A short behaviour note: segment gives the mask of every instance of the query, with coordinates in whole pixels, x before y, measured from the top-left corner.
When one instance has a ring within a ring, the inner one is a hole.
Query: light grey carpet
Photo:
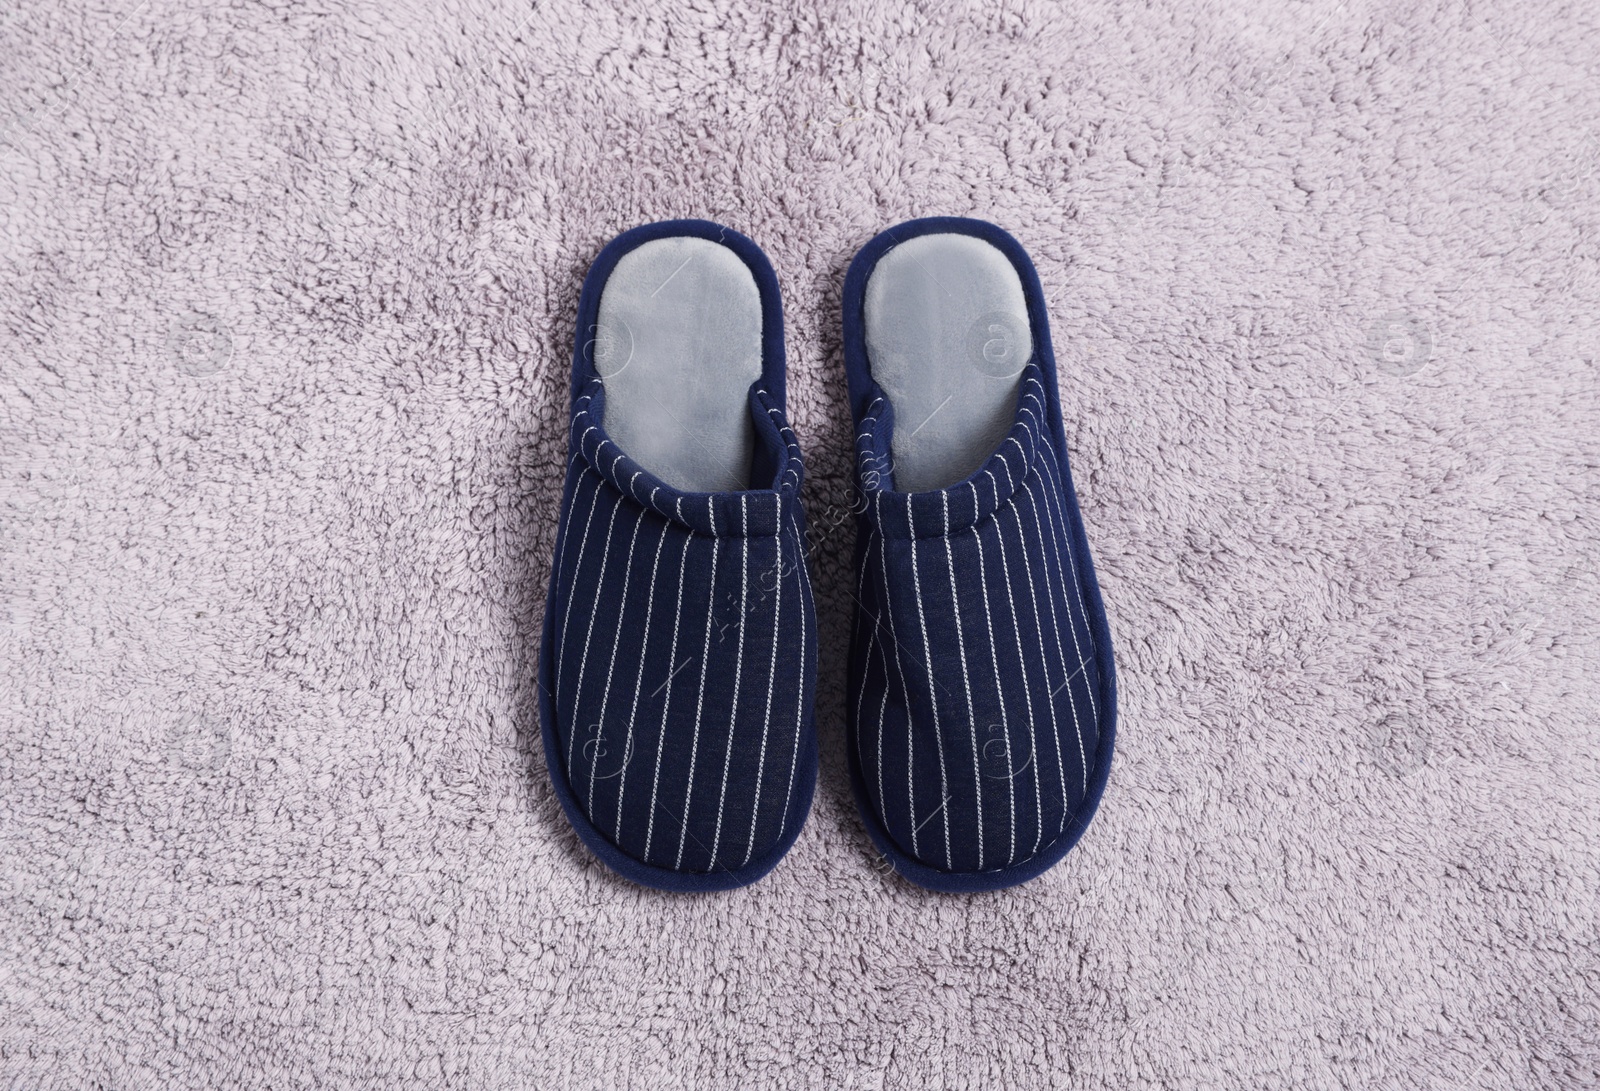
[[[1600,769],[1597,765],[1600,215],[1600,16],[1592,5],[1531,0],[810,4],[365,3],[304,6],[108,1],[7,6],[0,28],[0,493],[0,1085],[9,1088],[1587,1088],[1600,1081]],[[536,750],[535,654],[566,441],[563,403],[578,284],[597,248],[626,226],[683,214],[727,222],[768,249],[788,299],[792,415],[813,466],[824,767],[813,818],[789,859],[758,887],[714,898],[662,897],[613,879],[565,827]],[[841,274],[857,246],[898,219],[973,214],[1009,227],[1035,255],[1052,307],[1074,463],[1119,653],[1123,708],[1117,761],[1098,821],[1062,867],[1013,893],[927,896],[878,868],[850,804],[842,758],[842,677],[848,621],[848,422],[837,334]]]

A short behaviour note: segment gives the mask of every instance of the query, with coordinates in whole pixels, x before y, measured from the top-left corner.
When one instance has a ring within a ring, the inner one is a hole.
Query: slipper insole
[[[1001,250],[973,236],[950,233],[917,236],[884,252],[869,277],[863,302],[867,355],[872,376],[894,408],[891,479],[896,490],[909,492],[939,489],[958,483],[978,470],[1003,440],[1015,422],[1021,374],[1032,356],[1032,342],[1021,280]]]
[[[748,489],[754,434],[748,406],[749,386],[762,375],[762,307],[753,273],[731,249],[699,237],[672,237],[646,242],[621,257],[605,282],[589,352],[605,388],[604,425],[612,440],[641,466],[677,489],[696,493]]]

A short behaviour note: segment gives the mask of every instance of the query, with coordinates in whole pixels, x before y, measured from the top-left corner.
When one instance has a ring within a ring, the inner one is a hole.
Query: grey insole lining
[[[867,283],[864,302],[865,333],[870,371],[893,405],[892,478],[895,489],[906,492],[940,489],[960,482],[979,469],[1014,426],[1022,371],[1032,357],[1032,339],[1021,281],[1009,258],[988,242],[960,233],[920,235],[895,246],[880,257]]]
[[[749,386],[762,375],[762,307],[753,273],[731,249],[705,238],[682,236],[648,241],[621,257],[603,287],[590,356],[605,386],[604,426],[614,443],[643,467],[677,489],[698,493],[748,489],[754,433],[748,405]]]

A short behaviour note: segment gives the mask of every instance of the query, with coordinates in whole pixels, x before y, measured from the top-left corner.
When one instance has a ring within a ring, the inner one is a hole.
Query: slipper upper
[[[557,554],[551,677],[558,762],[585,821],[625,854],[650,867],[696,873],[733,872],[768,854],[787,832],[806,743],[805,723],[815,657],[815,626],[804,559],[798,447],[781,411],[760,387],[751,389],[751,408],[771,425],[756,432],[778,469],[773,489],[717,493],[681,493],[636,464],[608,438],[601,423],[604,390],[598,381],[581,397],[573,419],[570,516]]]
[[[1035,315],[1034,357],[1021,372],[1013,424],[976,472],[949,487],[917,492],[895,492],[891,454],[895,424],[892,401],[872,380],[859,334],[849,323],[869,266],[853,270],[846,291],[846,355],[856,416],[856,476],[859,490],[854,623],[847,710],[849,758],[859,803],[874,838],[903,874],[927,887],[950,891],[995,889],[1031,878],[1058,860],[1081,835],[1102,793],[1112,751],[1115,695],[1111,647],[1061,437],[1052,357],[1037,290],[1029,303]],[[940,220],[939,230],[966,229],[975,222]],[[1010,237],[983,223],[985,231],[1021,251]]]
[[[800,448],[783,412],[781,370],[750,385],[747,401],[753,427],[752,482],[765,486],[721,493],[678,490],[639,464],[608,435],[605,425],[606,385],[580,362],[574,383],[567,477],[548,599],[541,673],[545,752],[558,797],[580,838],[610,867],[636,882],[668,890],[707,891],[745,885],[770,869],[792,843],[809,809],[818,760],[811,706],[815,686],[816,625],[805,555],[805,522],[799,499],[803,476]]]
[[[876,488],[893,412],[882,398],[861,426],[857,455],[863,507],[854,662],[855,753],[875,816],[898,846],[925,866],[951,872],[980,872],[1024,865],[1066,835],[1086,796],[1101,737],[1099,651],[1083,605],[1083,591],[1061,499],[1062,469],[1041,422],[1045,403],[1037,367],[1030,365],[1022,383],[1016,426],[974,476],[947,489],[908,494]]]

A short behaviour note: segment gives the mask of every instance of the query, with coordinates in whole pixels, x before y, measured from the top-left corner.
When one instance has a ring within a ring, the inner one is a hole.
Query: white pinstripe
[[[1041,654],[1045,652],[1045,643],[1042,620],[1038,607],[1038,592],[1033,577],[1026,536],[1023,530],[1017,506],[1012,503],[1010,510],[1015,522],[1029,588],[1029,594],[1033,607],[1036,626],[1040,639]],[[1051,738],[1056,741],[1058,764],[1060,763],[1059,746],[1059,725],[1055,716],[1054,701],[1047,699],[1046,703],[1051,725]],[[1044,658],[1045,684],[1048,691],[1050,684],[1048,658]],[[1041,808],[1039,819],[1041,844],[1043,816]],[[1036,785],[1041,781],[1036,767]],[[1065,799],[1065,787],[1063,778],[1062,791]],[[1027,488],[1025,477],[1022,486]],[[1035,852],[1039,849],[1036,843]]]
[[[633,745],[633,735],[640,693],[642,689],[642,677],[649,647],[657,575],[662,551],[667,534],[668,525],[663,522],[653,562],[644,631],[640,647],[640,661],[636,677],[632,706],[629,713],[628,728],[624,750],[624,765],[619,781],[615,825],[618,839],[621,839],[622,810]],[[650,502],[653,509],[656,494],[660,491],[659,487],[651,489]],[[669,671],[672,664],[669,659]]]
[[[665,694],[661,724],[659,731],[645,846],[642,858],[648,863],[650,849],[653,839],[653,827],[658,795],[661,760],[664,749],[665,732],[671,706],[672,684],[676,674],[676,652],[681,620],[682,597],[686,559],[694,537],[691,532],[684,537],[684,546],[681,554],[673,637],[668,662],[669,673],[665,685]],[[676,509],[679,519],[683,519],[681,496],[676,502]]]
[[[907,725],[907,785],[913,855],[919,855],[918,834],[920,827],[915,815],[915,797],[913,772],[914,738],[911,698],[900,652],[900,644],[894,626],[886,561],[886,551],[880,543],[880,561],[879,570],[884,588],[884,599],[880,609],[880,620],[885,621],[889,629],[889,642],[894,648],[897,676],[900,681]],[[878,492],[875,497],[878,523],[882,521],[881,509],[883,492]],[[881,785],[881,756],[884,721],[880,715],[880,801],[883,800]],[[889,824],[886,803],[881,801],[880,806],[886,828]]]
[[[786,817],[790,806],[797,769],[799,749],[803,732],[806,673],[804,668],[805,650],[807,646],[805,603],[810,600],[811,589],[805,549],[795,523],[784,519],[779,509],[779,537],[781,541],[784,522],[793,535],[796,551],[797,589],[799,593],[797,604],[800,621],[800,638],[801,670],[797,694],[795,728],[790,771],[783,809],[779,812],[780,828]],[[782,427],[786,447],[793,451],[793,458],[785,473],[793,472],[796,489],[800,483],[799,461],[800,451],[792,429],[785,421]]]
[[[674,869],[680,868],[687,836],[698,749],[698,742],[709,656],[709,644],[712,628],[716,589],[715,581],[718,552],[718,541],[715,531],[715,510],[713,499],[708,496],[707,503],[712,532],[711,543],[711,567],[705,639],[702,656],[702,668],[691,749],[691,758],[685,796],[682,830]]]
[[[953,867],[950,837],[949,809],[947,804],[949,797],[947,771],[938,711],[936,688],[931,659],[931,647],[927,633],[921,593],[915,534],[915,522],[913,506],[908,496],[906,506],[906,512],[909,529],[909,547],[912,565],[915,597],[917,606],[929,686],[929,696],[932,713],[932,722],[940,765],[942,802],[940,808],[944,833],[947,869]],[[911,820],[916,823],[914,811]]]
[[[983,829],[984,825],[981,774],[978,758],[977,728],[964,643],[964,632],[961,618],[950,537],[949,495],[947,490],[941,493],[943,506],[944,528],[943,534],[952,598],[953,614],[956,627],[971,737],[977,822],[978,860],[977,870],[983,870],[984,856]]]
[[[978,550],[979,570],[979,585],[982,592],[989,645],[994,676],[996,698],[999,704],[1006,749],[1008,799],[1009,803],[1009,842],[1006,867],[1015,861],[1016,847],[1016,816],[1015,789],[1008,716],[998,666],[998,656],[991,613],[980,528],[975,524],[973,536]],[[976,485],[969,482],[972,492],[976,511],[979,499]],[[994,477],[989,474],[992,483]]]
[[[742,661],[747,627],[744,622],[747,615],[748,565],[749,544],[748,531],[748,493],[743,491],[740,495],[741,517],[741,588],[739,642],[733,679],[734,682],[727,744],[718,803],[717,820],[710,852],[712,870],[716,867],[731,758],[737,726],[738,708],[742,677]]]
[[[1069,535],[1072,529],[1064,510],[1065,480],[1056,463],[1055,452],[1050,450],[1050,471],[1053,483],[1058,490],[1055,495],[1056,509],[1059,513],[1059,533],[1063,536]],[[1089,626],[1089,617],[1083,597],[1082,586],[1070,542],[1064,545],[1072,576],[1072,580],[1090,644],[1091,655],[1095,653],[1092,630]],[[1098,714],[1092,685],[1086,685],[1086,691],[1089,697],[1091,714],[1098,725]],[[1084,670],[1087,683],[1087,664],[1077,640],[1075,628],[1073,634],[1076,650],[1080,659],[1080,670]],[[1058,540],[1057,547],[1059,568],[1062,545]]]
[[[1029,498],[1034,517],[1041,555],[1041,563],[1056,644],[1063,677],[1063,685],[1067,686],[1068,700],[1081,757],[1083,751],[1081,726],[1076,705],[1071,692],[1064,645],[1059,636],[1059,618],[1055,608],[1049,559],[1045,549],[1046,533],[1043,528],[1038,499],[1025,478],[1022,485]],[[1062,797],[1062,828],[1064,831],[1070,807],[1058,732],[1055,736],[1055,746]],[[1046,681],[1049,686],[1048,658],[1044,646],[1045,642],[1041,639],[1041,652],[1046,654]],[[1053,694],[1059,688],[1052,688],[1051,710],[1054,706]]]
[[[862,743],[862,712],[864,705],[867,673],[870,669],[871,654],[878,641],[876,619],[869,629],[869,637],[863,656],[863,674],[859,688],[855,720],[858,763],[865,769],[865,755]],[[868,536],[858,577],[857,608],[856,614],[858,621],[864,620],[865,612],[864,599],[866,575],[869,568],[873,538]],[[881,755],[881,745],[883,718],[880,713],[879,728],[879,749]],[[879,807],[882,799],[880,760],[879,775]],[[883,688],[886,696],[888,688],[886,675]]]
[[[800,592],[799,600],[801,665],[800,682],[797,689],[795,740],[792,752],[790,775],[783,808],[780,812],[780,823],[786,818],[790,806],[797,768],[798,752],[804,725],[805,672],[804,667],[804,658],[806,646],[806,615],[804,604],[809,598],[811,591],[805,551],[799,535],[797,526],[793,521],[784,520],[794,537],[797,559],[797,587]],[[783,528],[780,523],[779,532],[781,536]]]
[[[786,458],[787,464],[783,476],[787,477],[792,474],[797,488],[799,487],[799,472],[798,468],[800,453],[799,447],[792,429],[784,419],[776,407],[768,407],[767,411],[770,416],[778,415],[778,429],[787,451],[793,451],[792,457]],[[761,390],[762,397],[771,397],[766,391]]]
[[[758,820],[768,740],[771,724],[772,706],[783,594],[782,577],[782,527],[780,523],[775,540],[777,552],[776,568],[777,572],[771,657],[769,663],[769,680],[763,726],[762,739],[759,755],[750,831],[746,853],[739,866],[743,868],[751,859]],[[782,519],[781,504],[775,503],[778,519]]]
[[[783,516],[782,501],[777,501],[774,513],[778,519],[778,538],[780,551],[785,525],[795,536],[795,587],[798,591],[797,609],[800,614],[800,685],[795,686],[795,744],[789,755],[789,784],[784,791],[784,805],[778,814],[779,830],[789,814],[789,802],[794,800],[795,775],[800,767],[800,738],[805,730],[805,606],[811,595],[811,571],[806,566],[805,544],[800,540],[800,531],[795,523]],[[800,487],[800,446],[789,423],[778,413],[782,438],[787,449],[793,453],[784,472],[784,478],[794,473],[795,491]],[[778,602],[782,606],[782,565],[778,567]],[[750,816],[750,833],[753,845],[758,812]],[[768,414],[774,414],[774,407],[768,409]],[[774,619],[774,631],[778,622]]]
[[[878,645],[879,653],[883,663],[884,675],[883,691],[880,701],[880,706],[877,739],[877,783],[878,793],[877,808],[887,828],[887,810],[884,798],[883,767],[883,757],[886,711],[889,692],[888,677],[888,654],[883,641],[879,640]]]
[[[621,643],[621,626],[620,623],[614,639],[598,718],[596,740],[596,753],[591,765],[588,794],[585,804],[585,814],[593,821],[593,799],[597,776],[599,739],[604,734],[605,717],[609,699],[609,693],[614,677],[616,655]],[[625,618],[628,592],[631,581],[632,563],[638,535],[642,522],[644,511],[641,507],[637,512],[635,526],[632,531],[624,575],[621,602],[618,613],[619,619]],[[635,472],[629,483],[630,494],[639,473]]]
[[[586,665],[601,593],[605,585],[605,575],[616,516],[621,506],[621,497],[619,493],[610,517],[606,533],[606,544],[603,552],[598,576],[595,582],[595,596],[580,663],[580,669],[572,695],[573,707],[576,708],[581,696],[582,683],[586,670]],[[567,769],[572,770],[578,725],[569,725],[569,751],[567,759]]]
[[[569,628],[572,609],[575,598],[573,585],[587,545],[589,531],[593,516],[598,504],[600,489],[599,484],[590,487],[591,503],[572,574],[569,578],[567,591],[568,601],[558,638],[560,647],[556,675],[552,684],[559,689],[564,675],[564,658],[568,642],[566,638]],[[580,475],[579,482],[585,481],[585,477]],[[570,769],[570,756],[568,765]]]
[[[870,562],[871,548],[875,541],[879,545],[880,559],[879,570],[884,582],[885,597],[872,624],[872,639],[876,642],[883,665],[883,688],[878,719],[876,775],[877,779],[877,810],[886,828],[889,824],[883,779],[884,765],[883,755],[885,735],[887,702],[889,697],[889,672],[888,645],[877,636],[879,624],[887,623],[890,631],[889,643],[894,645],[897,677],[900,681],[908,719],[908,771],[910,767],[909,730],[910,702],[889,610],[887,574],[884,562],[885,551],[881,537],[869,528],[867,546],[863,553],[861,580],[858,585],[858,606],[865,611],[865,578]],[[866,670],[870,669],[870,652],[872,645],[869,641],[867,660],[862,679],[862,697],[865,690]],[[877,518],[881,522],[881,490],[874,495]],[[913,852],[915,852],[917,827],[913,818],[912,829]],[[868,408],[869,413],[883,401],[878,397]],[[858,434],[858,440],[867,438],[870,433]],[[914,797],[908,774],[908,792]],[[858,725],[861,703],[858,699]],[[858,730],[858,757],[860,743]]]
[[[1064,598],[1069,566],[1062,562],[1062,537],[1072,531],[1064,510],[1065,477],[1060,468],[1054,447],[1049,443],[1042,443],[1049,457],[1041,465],[1049,474],[1050,489],[1041,480],[1041,491],[1045,492],[1052,525],[1050,538]],[[1098,724],[1098,714],[1091,681],[1087,672],[1088,665],[1067,603],[1069,612],[1068,625],[1079,667],[1077,673],[1085,674],[1085,690],[1089,700],[1092,723]],[[1068,697],[1078,735],[1082,789],[1087,792],[1087,767],[1085,738],[1078,719],[1075,699],[1069,686]],[[1081,585],[1071,547],[1069,542],[1066,549],[1073,585],[1081,614],[1087,630],[1088,618]],[[1044,430],[1042,418],[1031,410],[1023,409],[1034,417],[1036,429]],[[1043,410],[1042,403],[1030,392],[1029,397]],[[1063,831],[1067,819],[1063,815]],[[1063,684],[1070,684],[1070,676]],[[1038,385],[1036,380],[1029,380],[1034,385]],[[1092,633],[1090,633],[1092,655]]]
[[[1012,628],[1016,643],[1020,671],[1023,679],[1023,688],[1028,714],[1030,750],[1030,764],[1035,791],[1036,840],[1029,857],[1037,854],[1039,846],[1042,842],[1042,797],[1037,756],[1037,735],[1031,698],[1031,688],[1028,681],[1027,661],[1021,640],[1020,621],[1015,604],[1011,577],[997,518],[995,522],[998,547],[1012,620]],[[1002,459],[1001,464],[1007,473],[1009,490],[1014,492],[1015,486],[1006,463]],[[997,482],[990,471],[986,471],[997,488]],[[1025,543],[1021,544],[1026,558]]]

